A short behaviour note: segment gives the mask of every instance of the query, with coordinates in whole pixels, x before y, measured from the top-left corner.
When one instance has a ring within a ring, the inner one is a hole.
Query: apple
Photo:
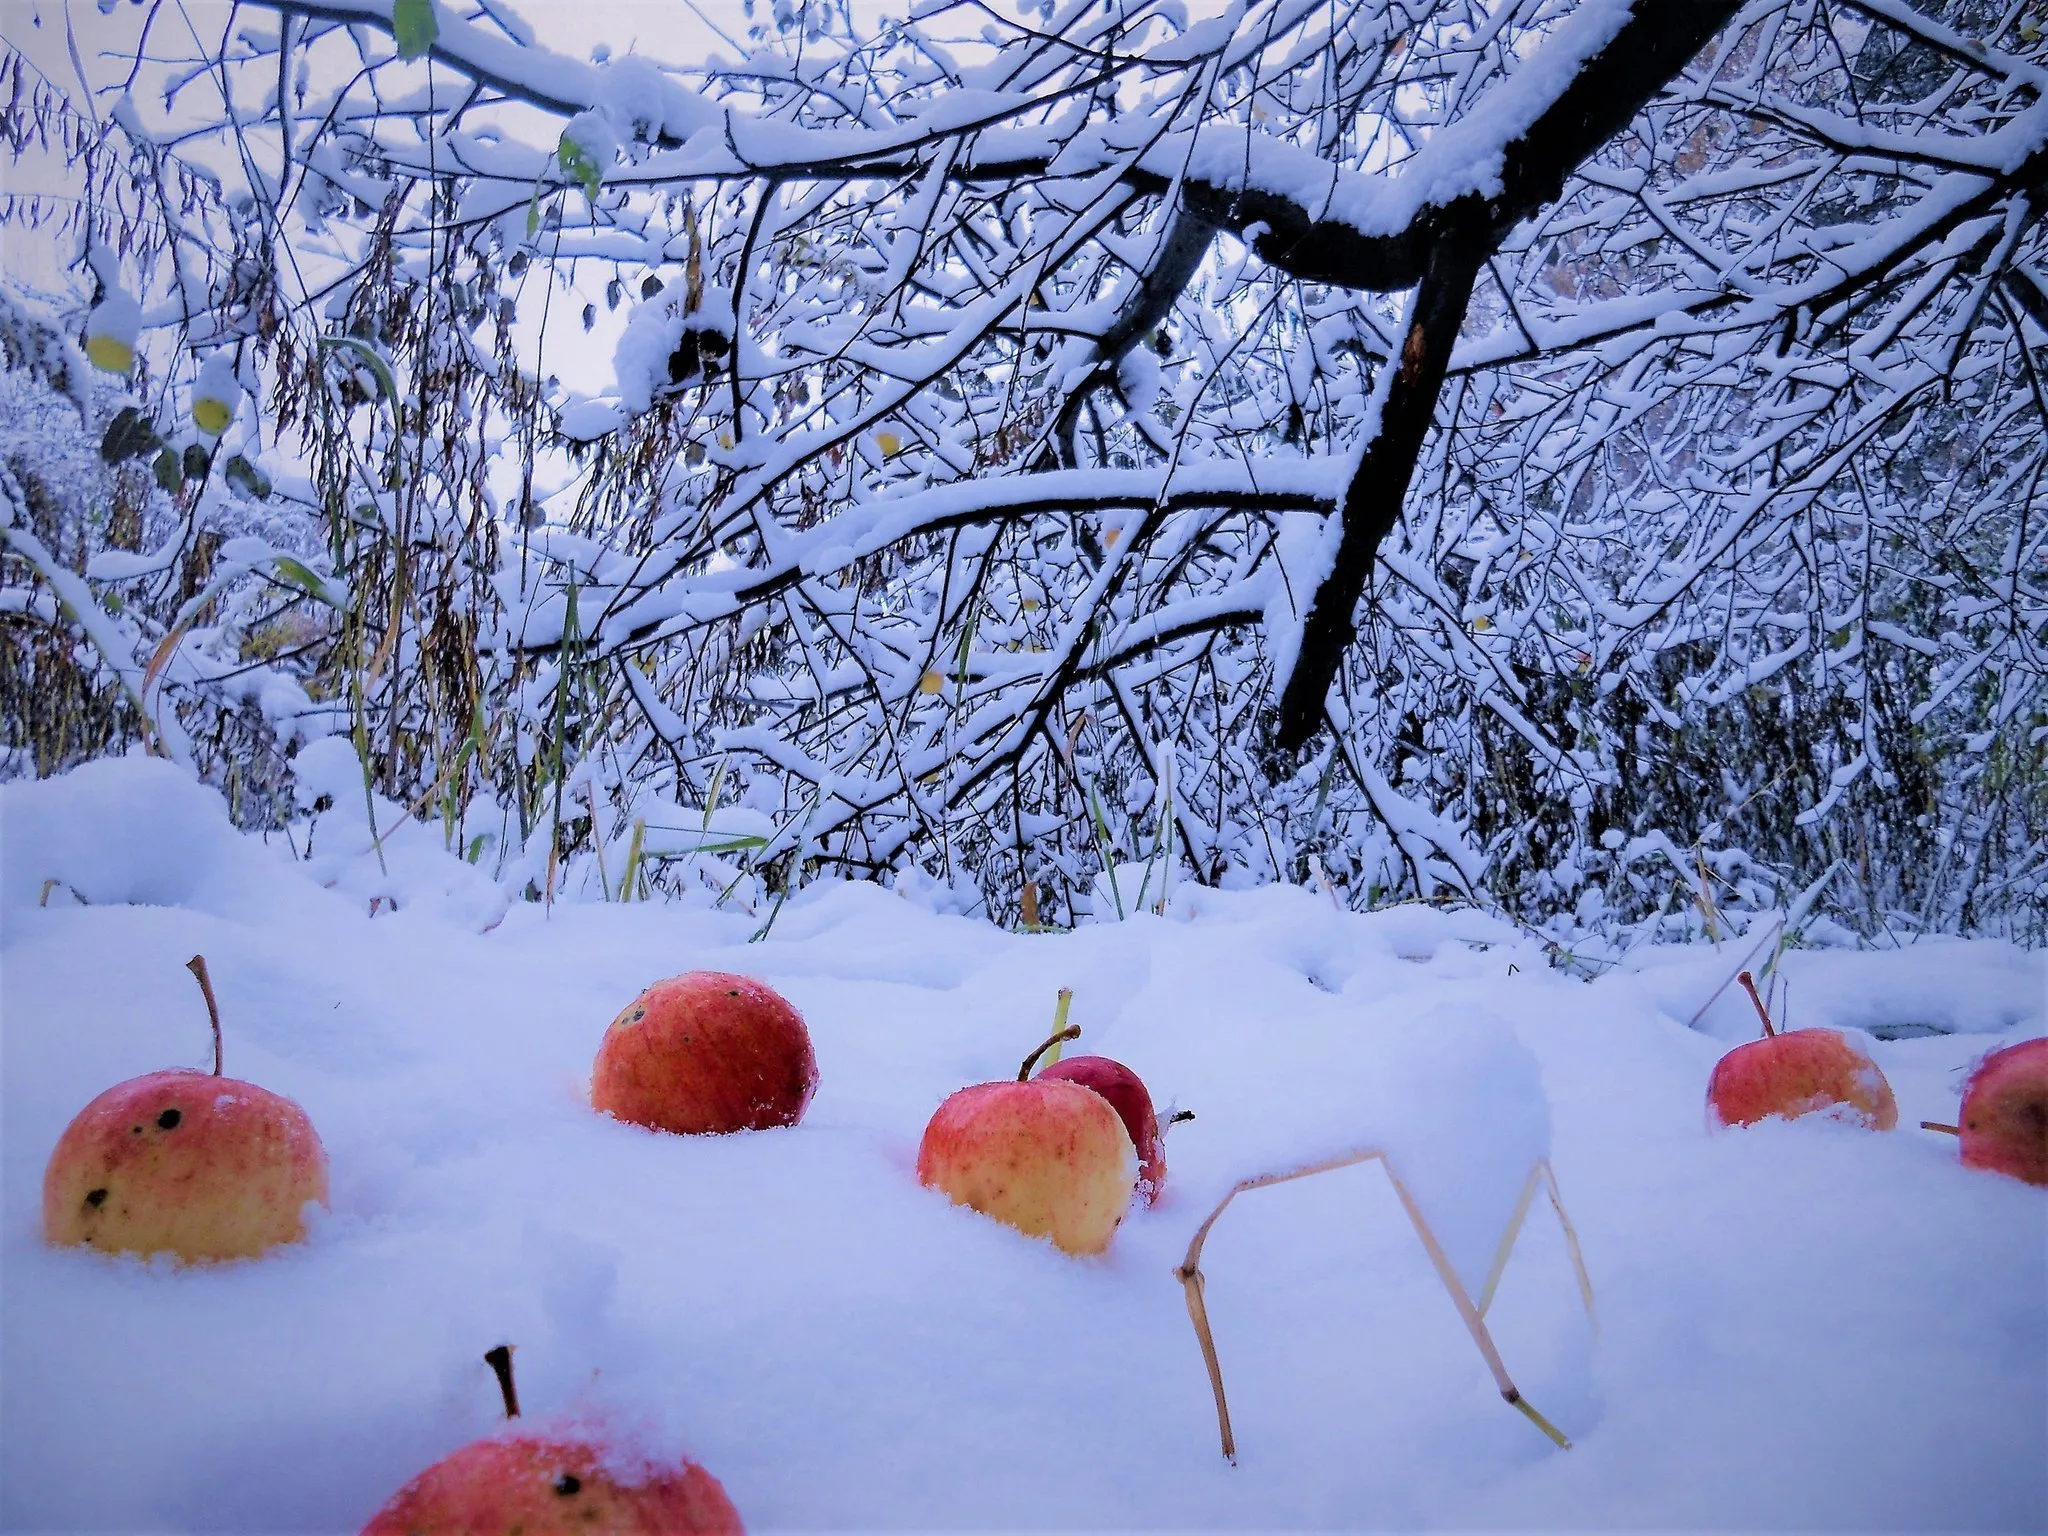
[[[1151,1097],[1141,1078],[1130,1068],[1110,1058],[1093,1054],[1061,1059],[1038,1074],[1038,1080],[1068,1080],[1093,1090],[1107,1100],[1120,1118],[1139,1158],[1138,1194],[1149,1206],[1163,1190],[1166,1174],[1162,1135]]]
[[[2033,1039],[1991,1052],[1978,1063],[1965,1084],[1960,1114],[1961,1159],[1966,1165],[2005,1173],[2034,1185],[2048,1187],[2048,1037]]]
[[[917,1157],[918,1182],[1030,1236],[1047,1238],[1069,1254],[1097,1254],[1106,1248],[1130,1203],[1138,1168],[1137,1153],[1120,1117],[1105,1097],[1078,1083],[1041,1077],[1027,1082],[999,1081],[962,1088],[944,1101],[927,1124]]]
[[[96,1097],[67,1126],[48,1161],[43,1188],[44,1232],[49,1243],[145,1254],[168,1252],[187,1262],[252,1257],[305,1236],[304,1207],[328,1199],[327,1160],[317,1134],[300,1105],[253,1084],[222,1076],[219,1012],[202,956],[189,961],[211,1016],[215,1051],[213,1073],[181,1068],[156,1072],[118,1084]]]
[[[1816,1113],[1881,1132],[1893,1129],[1897,1121],[1897,1105],[1889,1082],[1861,1044],[1841,1031],[1820,1027],[1782,1032],[1774,1028],[1747,970],[1739,974],[1762,1020],[1764,1035],[1727,1053],[1717,1063],[1710,1077],[1707,1096],[1710,1122],[1720,1126],[1749,1125],[1773,1115],[1789,1119]]]
[[[1094,1088],[1045,1073],[1032,1079],[1031,1068],[1048,1051],[1079,1034],[1078,1028],[1062,1027],[1024,1061],[1016,1079],[978,1084],[954,1092],[935,1111],[922,1137],[917,1162],[918,1182],[945,1193],[950,1199],[1073,1254],[1097,1254],[1107,1247],[1130,1204],[1139,1166],[1135,1143],[1116,1107]],[[1061,1020],[1070,993],[1061,994]]]
[[[619,1119],[653,1129],[686,1134],[716,1134],[797,1124],[817,1088],[818,1070],[809,1032],[797,1011],[775,991],[757,980],[721,972],[695,971],[651,985],[618,1015],[606,1032],[597,1054],[591,1089],[593,1107]]]
[[[742,1521],[715,1476],[688,1460],[673,1466],[648,1465],[600,1441],[573,1436],[508,1434],[473,1442],[420,1473],[374,1514],[361,1536],[472,1536],[500,1532],[534,1536],[597,1532],[653,1536],[700,1536],[743,1532]],[[484,1356],[499,1376],[509,1420],[519,1417],[508,1346],[498,1346]]]

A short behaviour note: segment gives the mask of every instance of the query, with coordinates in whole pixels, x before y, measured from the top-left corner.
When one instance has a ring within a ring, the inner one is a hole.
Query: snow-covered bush
[[[1206,22],[1169,3],[1083,0],[1012,24],[943,4],[872,28],[784,7],[751,31],[746,58],[683,66],[549,54],[502,7],[432,7],[432,62],[373,3],[220,38],[210,69],[110,89],[105,142],[48,83],[18,92],[9,134],[59,147],[95,194],[64,216],[95,292],[143,296],[125,477],[148,465],[168,506],[137,563],[73,561],[40,536],[24,476],[9,490],[9,626],[113,636],[96,665],[160,695],[165,751],[209,711],[254,708],[277,743],[347,734],[372,794],[439,820],[447,845],[532,893],[633,894],[758,878],[769,897],[826,870],[979,885],[991,915],[1081,916],[1105,867],[1168,856],[1200,883],[1317,882],[1353,904],[1447,895],[1609,941],[1803,903],[1858,932],[1991,927],[2038,939],[2048,861],[2048,518],[2041,517],[2048,250],[2034,207],[2048,155],[2039,28],[1980,0],[1372,3],[1342,13],[1273,0]],[[190,422],[199,379],[250,391],[215,443]],[[229,573],[171,603],[167,573],[211,540]],[[50,735],[19,673],[6,684],[11,745]],[[8,343],[11,364],[50,373],[49,349]],[[710,829],[729,810],[760,818],[714,847]]]

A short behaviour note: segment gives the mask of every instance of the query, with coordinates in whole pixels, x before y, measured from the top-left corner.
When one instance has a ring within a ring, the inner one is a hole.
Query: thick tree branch
[[[1646,0],[1525,132],[1506,146],[1499,195],[1483,200],[1471,194],[1430,210],[1387,246],[1389,258],[1412,251],[1421,260],[1411,325],[1373,437],[1364,451],[1344,503],[1339,546],[1333,566],[1312,600],[1296,661],[1282,694],[1275,744],[1285,753],[1302,747],[1323,724],[1323,701],[1355,633],[1355,611],[1381,543],[1397,520],[1478,271],[1513,227],[1559,194],[1567,175],[1618,131],[1703,48],[1738,7],[1738,0]],[[1253,242],[1264,256],[1268,241],[1278,246],[1271,258],[1330,272],[1331,282],[1352,254],[1310,226],[1287,230],[1276,207],[1267,210],[1270,231]]]
[[[1522,134],[1504,145],[1499,193],[1483,198],[1473,193],[1442,204],[1425,204],[1405,227],[1389,235],[1369,237],[1339,220],[1311,216],[1298,197],[1190,177],[1185,184],[1185,202],[1221,227],[1239,232],[1263,225],[1252,242],[1261,259],[1295,277],[1365,291],[1393,291],[1416,285],[1444,241],[1483,241],[1489,253],[1515,225],[1558,196],[1569,174],[1623,128],[1699,52],[1740,8],[1740,0],[1639,0],[1630,18]],[[1540,68],[1542,51],[1522,67]]]
[[[1398,519],[1413,468],[1434,415],[1437,397],[1485,252],[1445,242],[1417,290],[1401,355],[1383,391],[1377,428],[1362,453],[1342,503],[1340,539],[1333,566],[1311,600],[1295,665],[1282,693],[1276,745],[1284,752],[1301,747],[1321,728],[1324,697],[1356,633],[1354,614],[1380,545]]]
[[[1151,266],[1133,283],[1116,315],[1096,343],[1097,364],[1067,398],[1057,416],[1052,435],[1063,468],[1077,467],[1072,442],[1079,414],[1089,397],[1115,380],[1119,366],[1140,339],[1162,323],[1170,313],[1213,243],[1216,228],[1185,207],[1176,212],[1161,238]]]

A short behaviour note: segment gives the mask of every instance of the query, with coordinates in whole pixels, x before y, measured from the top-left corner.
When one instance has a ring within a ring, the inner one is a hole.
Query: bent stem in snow
[[[1081,1033],[1080,1026],[1067,1024],[1067,1019],[1072,997],[1072,988],[1062,988],[1058,994],[1053,1033],[1036,1047],[1024,1060],[1017,1075],[1017,1082],[1027,1081],[1034,1067],[1045,1057],[1047,1066],[1055,1064],[1059,1058],[1060,1047],[1065,1043],[1078,1038]]]
[[[208,1010],[212,1032],[214,1061],[212,1075],[219,1077],[223,1075],[223,1052],[221,1019],[207,965],[202,955],[195,954],[187,963],[187,967],[194,975],[200,987]]]
[[[1533,1164],[1487,1280],[1481,1305],[1472,1301],[1420,1209],[1381,1148],[1367,1148],[1312,1165],[1244,1179],[1230,1189],[1196,1231],[1176,1275],[1183,1284],[1188,1311],[1202,1351],[1216,1405],[1222,1453],[1229,1462],[1236,1464],[1236,1444],[1206,1301],[1200,1258],[1211,1228],[1238,1194],[1371,1161],[1379,1161],[1452,1301],[1482,1355],[1502,1397],[1563,1450],[1572,1448],[1569,1439],[1522,1396],[1508,1375],[1483,1319],[1539,1183],[1545,1183],[1562,1225],[1585,1309],[1597,1330],[1591,1285],[1575,1232],[1567,1219],[1547,1157]]]
[[[1922,1129],[1954,1136],[1960,1136],[1960,1127],[1952,1124],[1924,1120],[1920,1122]]]
[[[496,1376],[502,1395],[507,1419],[515,1419],[521,1416],[512,1369],[512,1347],[502,1344],[487,1351],[483,1357]]]
[[[1738,974],[1738,980],[1747,992],[1761,1020],[1765,1037],[1773,1037],[1777,1033],[1764,1003],[1759,994],[1752,975],[1747,969]]]

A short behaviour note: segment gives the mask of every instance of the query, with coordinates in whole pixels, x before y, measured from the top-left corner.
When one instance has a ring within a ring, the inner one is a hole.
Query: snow
[[[1541,946],[1486,915],[1412,905],[1352,916],[1309,891],[1177,886],[1168,911],[1046,935],[1009,934],[870,885],[824,883],[792,897],[758,945],[759,917],[692,904],[493,904],[431,825],[403,821],[377,853],[347,744],[302,758],[302,795],[332,794],[307,860],[228,826],[220,797],[160,761],[131,757],[0,790],[0,1146],[0,1523],[9,1529],[354,1529],[416,1470],[497,1425],[485,1348],[511,1340],[533,1429],[594,1423],[657,1455],[687,1451],[717,1474],[753,1528],[2019,1528],[2048,1519],[2048,1196],[1959,1164],[1949,1138],[1804,1121],[1709,1135],[1701,1103],[1723,1026],[1685,1024],[1740,958],[1733,945],[1641,954],[1592,984],[1547,967]],[[252,1262],[194,1269],[45,1248],[38,1237],[41,1166],[69,1116],[117,1080],[209,1057],[204,1011],[183,961],[207,955],[225,1016],[227,1070],[304,1104],[327,1145],[335,1198],[306,1243]],[[1047,1031],[1058,987],[1074,986],[1075,1047],[1118,1057],[1195,1118],[1171,1133],[1165,1198],[1131,1215],[1103,1259],[1075,1261],[918,1188],[911,1169],[923,1121],[958,1086],[1008,1075]],[[595,1116],[584,1097],[591,1056],[614,1011],[649,981],[696,966],[743,971],[776,985],[810,1021],[823,1081],[802,1127],[721,1139],[660,1137]],[[1948,940],[1894,952],[1792,954],[1794,1022],[1935,1024],[1958,1032],[1871,1043],[1909,1125],[1954,1118],[1962,1071],[1982,1052],[2044,1030],[2041,957]],[[1562,1453],[1501,1403],[1381,1171],[1372,1164],[1241,1196],[1210,1236],[1203,1263],[1242,1459],[1227,1467],[1174,1268],[1214,1199],[1236,1179],[1366,1145],[1386,1146],[1464,1275],[1482,1274],[1531,1157],[1549,1153],[1597,1290],[1600,1331],[1585,1324],[1556,1220],[1539,1199],[1489,1318],[1510,1374],[1577,1445]]]
[[[219,437],[233,419],[242,399],[242,391],[232,354],[224,349],[211,355],[200,370],[193,388],[194,419],[210,437]],[[208,402],[212,403],[211,413],[206,409]]]
[[[140,306],[131,294],[119,288],[110,288],[88,314],[85,331],[88,341],[102,338],[131,349],[135,346],[142,319]]]

